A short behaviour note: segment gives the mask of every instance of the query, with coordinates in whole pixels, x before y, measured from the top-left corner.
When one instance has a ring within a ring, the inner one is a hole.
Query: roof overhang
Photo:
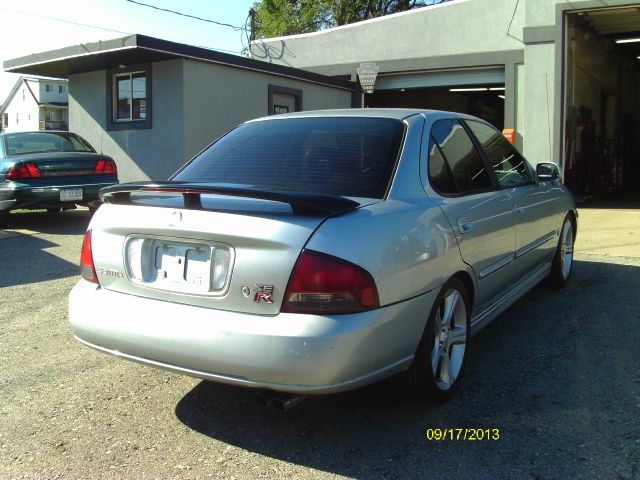
[[[188,59],[281,76],[348,90],[355,90],[356,86],[354,82],[322,75],[307,71],[207,49],[136,34],[130,36],[72,46],[4,61],[5,72],[64,78],[80,73],[118,68],[123,65],[127,66],[176,59]]]

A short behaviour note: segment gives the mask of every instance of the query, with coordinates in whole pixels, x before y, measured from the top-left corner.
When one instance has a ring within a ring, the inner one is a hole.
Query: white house
[[[0,117],[2,121],[2,130],[8,132],[42,130],[68,130],[68,81],[58,79],[26,77],[19,78],[0,109]]]

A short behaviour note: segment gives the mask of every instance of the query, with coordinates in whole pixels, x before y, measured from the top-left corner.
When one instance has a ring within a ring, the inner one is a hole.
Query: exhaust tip
[[[272,406],[279,411],[286,411],[299,404],[307,398],[300,395],[272,392],[259,392],[255,397],[257,402],[261,405],[266,407],[268,406]]]

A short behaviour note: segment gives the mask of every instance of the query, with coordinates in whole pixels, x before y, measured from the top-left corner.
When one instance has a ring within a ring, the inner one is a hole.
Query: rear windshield
[[[5,151],[7,156],[27,154],[55,152],[94,152],[93,148],[83,139],[77,135],[71,133],[59,132],[28,132],[24,133],[6,134],[4,138],[5,140]]]
[[[207,182],[277,191],[306,192],[377,198],[384,198],[397,159],[404,131],[403,122],[394,119],[337,117],[333,118],[296,118],[261,121],[240,126],[209,147],[171,179],[176,181]]]

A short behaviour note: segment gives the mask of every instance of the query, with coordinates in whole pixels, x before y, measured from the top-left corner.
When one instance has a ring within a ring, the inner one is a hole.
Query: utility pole
[[[256,33],[257,27],[256,22],[257,12],[252,8],[250,8],[249,14],[251,19],[250,24],[250,40],[251,42],[255,41],[257,32]]]

